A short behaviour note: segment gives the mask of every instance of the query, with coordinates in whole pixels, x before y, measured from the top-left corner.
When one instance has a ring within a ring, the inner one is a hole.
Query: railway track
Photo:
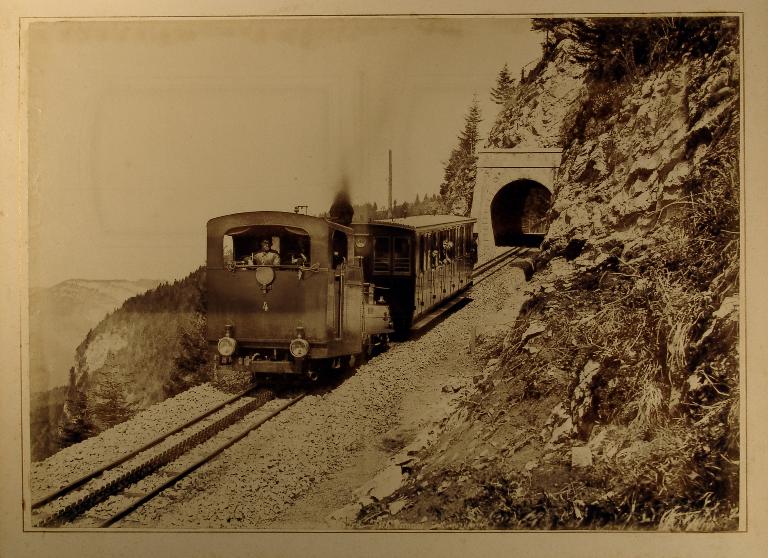
[[[532,253],[531,249],[522,247],[513,247],[507,250],[475,267],[472,274],[473,284],[477,284],[489,278],[505,267],[511,261],[518,258],[526,257]]]
[[[270,390],[252,386],[202,414],[113,461],[39,498],[32,503],[32,519],[34,527],[109,527],[122,520],[134,511],[249,434],[260,426],[303,398],[304,394],[275,401],[275,394]],[[517,247],[505,251],[475,268],[472,277],[474,286],[490,278],[516,258],[529,255],[529,249]],[[447,307],[439,310],[442,315],[452,309]],[[266,409],[261,409],[274,400],[275,404]]]
[[[186,423],[113,461],[38,499],[32,503],[33,523],[36,527],[110,527],[147,502],[284,410],[303,398],[304,394],[279,400],[271,390],[257,389],[253,386]]]

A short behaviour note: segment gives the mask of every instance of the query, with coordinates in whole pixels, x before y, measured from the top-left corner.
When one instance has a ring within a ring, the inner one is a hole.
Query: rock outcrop
[[[735,529],[739,512],[739,306],[739,69],[737,21],[726,18],[629,21],[609,60],[601,55],[601,33],[614,33],[622,23],[612,20],[548,23],[556,40],[547,44],[542,62],[518,89],[513,101],[502,111],[489,139],[490,146],[562,146],[564,156],[555,181],[549,228],[530,283],[517,295],[518,318],[478,339],[477,352],[489,361],[466,408],[468,416],[443,436],[436,446],[469,448],[451,459],[425,450],[406,485],[375,505],[382,510],[395,501],[400,511],[377,521],[384,526],[418,523],[442,527],[481,528],[652,528],[682,530]]]
[[[108,315],[90,331],[77,349],[69,385],[69,390],[59,429],[63,445],[80,440],[123,421],[139,411],[202,380],[185,376],[195,376],[194,363],[205,363],[205,342],[202,335],[204,324],[204,299],[203,295],[204,273],[201,269],[172,284],[163,284],[143,294],[130,298],[118,309]]]
[[[568,113],[585,92],[585,65],[576,58],[583,49],[573,39],[565,37],[545,54],[538,68],[533,70],[529,77],[517,86],[490,131],[487,143],[489,147],[502,148],[528,147],[551,148],[561,146],[561,129]]]

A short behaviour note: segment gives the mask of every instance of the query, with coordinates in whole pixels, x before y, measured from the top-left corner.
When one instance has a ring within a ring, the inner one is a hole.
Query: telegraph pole
[[[393,217],[393,211],[392,202],[393,204],[392,195],[392,151],[390,148],[388,151],[388,166],[389,170],[388,177],[388,210],[390,219],[394,218]]]

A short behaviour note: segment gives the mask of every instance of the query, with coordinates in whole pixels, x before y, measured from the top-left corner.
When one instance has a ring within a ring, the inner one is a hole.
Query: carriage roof
[[[400,229],[410,231],[421,232],[444,229],[466,224],[470,224],[476,222],[476,218],[471,218],[453,215],[421,215],[408,217],[373,221],[369,223],[353,223],[353,227],[358,228],[368,226],[373,226]]]

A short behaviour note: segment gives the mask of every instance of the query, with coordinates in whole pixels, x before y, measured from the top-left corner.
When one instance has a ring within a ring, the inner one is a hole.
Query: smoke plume
[[[336,223],[346,226],[350,225],[352,221],[354,213],[354,210],[350,199],[349,190],[346,179],[344,179],[341,187],[335,196],[329,211],[329,220]]]

